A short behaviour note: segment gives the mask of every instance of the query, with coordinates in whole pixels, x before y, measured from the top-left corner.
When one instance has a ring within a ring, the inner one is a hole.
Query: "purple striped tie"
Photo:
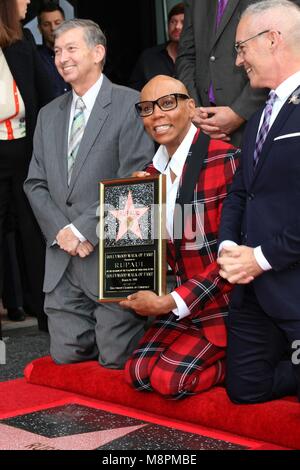
[[[217,30],[223,15],[228,2],[228,0],[218,0],[217,16],[216,17],[215,29]],[[209,92],[209,99],[211,103],[215,103],[215,99],[213,89],[212,83],[210,83]]]
[[[255,146],[254,155],[254,166],[256,166],[257,165],[262,148],[267,136],[269,130],[270,120],[270,119],[272,112],[273,105],[277,97],[276,93],[272,90],[269,94],[268,100],[267,100],[264,112],[264,115],[262,124],[257,135]]]
[[[228,2],[228,0],[218,0],[218,5],[216,21],[216,29],[217,29],[219,25],[223,15]]]

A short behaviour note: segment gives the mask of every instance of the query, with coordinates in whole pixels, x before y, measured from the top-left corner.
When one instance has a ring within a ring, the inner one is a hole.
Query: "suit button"
[[[72,203],[68,201],[67,200],[66,205],[69,207],[73,206],[72,205]]]
[[[210,59],[211,62],[214,62],[216,60],[215,56],[211,56]]]
[[[254,194],[252,193],[248,195],[248,200],[251,201],[254,199]]]

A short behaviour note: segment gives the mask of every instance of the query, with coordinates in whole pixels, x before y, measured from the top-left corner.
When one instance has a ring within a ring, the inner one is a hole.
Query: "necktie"
[[[272,112],[273,105],[277,97],[276,93],[272,90],[269,94],[268,100],[267,100],[264,113],[263,121],[261,126],[257,135],[254,152],[254,166],[256,166],[264,143],[266,139],[269,130],[270,120],[270,119]]]
[[[218,5],[216,21],[216,29],[217,29],[219,25],[223,15],[228,2],[228,0],[218,0]]]
[[[85,104],[80,96],[75,103],[75,111],[70,133],[68,153],[68,184],[70,183],[72,172],[78,151],[81,140],[84,132],[85,126],[85,121],[84,114]]]
[[[228,0],[218,0],[217,16],[216,17],[215,30],[217,30],[223,15],[228,2]],[[210,83],[209,92],[209,99],[211,103],[215,103],[215,98],[212,83]]]

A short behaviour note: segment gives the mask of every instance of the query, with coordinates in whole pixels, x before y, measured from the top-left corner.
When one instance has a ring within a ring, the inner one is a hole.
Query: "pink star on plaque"
[[[116,241],[120,240],[129,230],[138,238],[142,239],[142,235],[138,221],[140,217],[144,215],[148,211],[147,207],[138,208],[134,207],[131,190],[130,192],[129,190],[127,199],[124,208],[119,210],[111,211],[110,212],[115,218],[119,220],[119,230],[117,236]]]

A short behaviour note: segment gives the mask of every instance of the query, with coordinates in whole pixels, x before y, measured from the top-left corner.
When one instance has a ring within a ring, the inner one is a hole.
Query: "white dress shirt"
[[[97,97],[99,93],[103,80],[103,75],[101,74],[99,78],[95,83],[81,98],[85,105],[84,112],[85,124],[86,126],[95,103]],[[68,140],[69,140],[71,129],[72,124],[75,112],[75,103],[79,97],[74,90],[72,92],[73,96],[70,113],[69,127],[68,136]],[[86,239],[78,230],[73,224],[68,224],[65,228],[70,227],[75,236],[82,242],[86,241]]]
[[[170,157],[165,146],[161,145],[157,151],[153,159],[153,166],[161,173],[166,175],[166,223],[168,234],[173,241],[173,222],[176,199],[182,172],[186,161],[186,159],[196,133],[197,129],[192,123],[188,132],[174,154]],[[178,319],[184,318],[190,314],[190,311],[184,301],[177,292],[171,292],[171,293],[178,308],[173,309],[173,313],[178,316]],[[171,175],[171,171],[175,174],[175,178],[172,183]]]
[[[269,129],[270,129],[284,104],[289,97],[296,88],[300,86],[300,71],[298,71],[283,82],[274,90],[277,96],[274,102],[270,119]],[[272,269],[272,267],[269,263],[265,257],[262,252],[261,246],[257,246],[259,247],[254,248],[254,254],[256,261],[261,268],[265,271]],[[221,243],[219,249],[219,253],[223,247],[236,245],[236,243],[230,240],[226,240]],[[264,116],[264,111],[261,117],[258,132],[262,124]]]

